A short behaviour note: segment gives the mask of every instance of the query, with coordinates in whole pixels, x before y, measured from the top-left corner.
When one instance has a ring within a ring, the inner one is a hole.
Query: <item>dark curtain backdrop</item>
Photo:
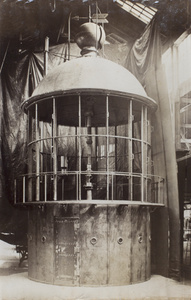
[[[166,208],[162,209],[158,209],[153,213],[151,213],[152,229],[152,263],[155,272],[165,276],[169,276],[173,278],[179,279],[180,275],[180,234],[179,211],[178,185],[177,176],[177,172],[175,142],[173,139],[173,132],[168,93],[165,76],[161,60],[162,56],[162,51],[160,34],[158,28],[157,15],[146,28],[143,34],[134,44],[127,58],[125,67],[131,71],[143,85],[148,95],[158,103],[158,110],[153,116],[152,125],[153,123],[152,144],[152,148],[154,167],[154,173],[162,176],[166,178],[166,184],[164,193],[164,197]]]
[[[16,238],[18,242],[23,240],[26,235],[27,229],[27,210],[13,207],[14,197],[14,179],[25,172],[27,167],[27,149],[26,144],[27,136],[27,121],[26,116],[21,109],[21,103],[30,96],[32,92],[42,78],[43,74],[44,56],[43,52],[39,53],[29,53],[27,52],[14,54],[10,51],[8,52],[2,69],[0,85],[1,107],[1,161],[0,170],[1,174],[0,215],[0,232],[12,232],[16,234]],[[66,57],[66,45],[61,45],[50,48],[48,65],[49,69],[63,62]]]

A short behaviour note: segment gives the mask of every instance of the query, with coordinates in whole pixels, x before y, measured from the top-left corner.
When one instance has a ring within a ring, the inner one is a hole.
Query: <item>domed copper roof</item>
[[[143,102],[152,109],[156,109],[156,102],[152,99],[148,97],[144,89],[137,79],[125,68],[111,61],[98,57],[82,57],[80,58],[71,60],[58,66],[48,73],[39,84],[30,98],[23,103],[22,107],[26,110],[28,105],[35,101],[46,99],[52,97],[59,97],[63,95],[68,95],[81,94],[85,93],[90,95],[94,93],[102,95],[106,94],[116,96],[122,96],[129,99],[129,98]]]

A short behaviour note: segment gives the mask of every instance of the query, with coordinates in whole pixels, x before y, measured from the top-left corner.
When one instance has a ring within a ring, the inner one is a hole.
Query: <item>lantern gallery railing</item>
[[[118,203],[126,201],[137,202],[141,202],[143,198],[143,202],[164,204],[164,180],[162,177],[151,175],[144,177],[144,179],[151,188],[147,189],[150,194],[145,193],[144,197],[141,195],[142,187],[141,188],[142,180],[142,174],[132,174],[111,172],[107,174],[104,172],[92,172],[93,179],[92,186],[93,192],[91,201],[86,200],[86,192],[82,193],[82,187],[85,185],[87,172],[60,171],[56,174],[50,173],[42,173],[37,176],[34,174],[21,175],[14,183],[14,204],[34,203],[38,204],[40,203],[51,202],[53,203],[62,201],[66,203],[74,202],[78,203],[84,200],[91,203],[94,200],[102,202],[105,200],[110,201],[118,200]],[[134,199],[128,197],[132,196],[129,194],[131,181],[133,184]],[[39,186],[40,188],[39,193],[36,189],[36,181],[39,180]],[[55,195],[55,182],[57,184],[56,188],[57,192]],[[107,181],[110,184],[107,186]]]

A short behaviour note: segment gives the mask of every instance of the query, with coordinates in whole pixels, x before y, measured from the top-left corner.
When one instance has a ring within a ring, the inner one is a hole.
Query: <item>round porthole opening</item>
[[[118,239],[118,244],[122,245],[121,244],[123,243],[123,239],[124,238],[120,237]]]
[[[92,237],[90,241],[91,244],[94,245],[97,243],[97,238],[96,237]]]
[[[41,239],[42,243],[45,243],[46,239],[45,235],[44,237],[43,235]]]
[[[138,242],[141,243],[142,243],[143,239],[142,235],[140,234],[138,237]]]

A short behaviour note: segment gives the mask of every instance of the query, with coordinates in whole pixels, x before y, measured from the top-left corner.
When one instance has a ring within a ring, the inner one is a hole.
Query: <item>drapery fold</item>
[[[148,72],[148,70],[154,66],[156,67],[160,62],[161,56],[161,46],[160,35],[157,28],[156,24],[157,22],[154,18],[147,26],[144,31],[140,38],[136,40],[131,50],[128,55],[125,63],[125,67],[135,75],[137,79],[138,79],[145,89],[147,89],[146,82],[146,76]]]
[[[148,95],[158,103],[158,111],[153,115],[152,122],[153,127],[152,138],[152,153],[153,157],[154,173],[164,177],[166,181],[166,189],[162,192],[164,192],[166,210],[164,209],[162,214],[159,213],[160,218],[157,219],[157,213],[153,215],[153,221],[156,230],[153,236],[156,246],[152,241],[152,244],[155,250],[155,261],[157,272],[162,275],[178,279],[180,278],[180,234],[179,211],[178,183],[177,178],[176,156],[174,140],[173,139],[173,132],[170,107],[169,103],[168,94],[164,71],[162,65],[162,50],[159,28],[156,16],[146,28],[144,32],[138,40],[134,44],[126,60],[126,68],[135,75],[144,87]],[[160,222],[166,222],[165,228]],[[167,223],[164,218],[168,218]],[[156,231],[158,235],[156,239]],[[155,221],[158,220],[158,225]]]
[[[14,56],[8,53],[4,63],[1,75],[0,87],[1,107],[1,164],[0,168],[1,178],[0,216],[0,232],[15,232],[18,236],[18,231],[23,235],[25,235],[27,231],[27,213],[23,209],[15,208],[12,205],[14,201],[14,179],[20,175],[26,173],[27,167],[27,120],[26,116],[21,109],[21,103],[30,96],[40,81],[43,77],[44,59],[44,54],[42,51],[37,53],[31,52],[24,52]],[[65,60],[65,53],[64,55],[67,45],[63,44],[50,48],[48,65],[50,69],[59,64]]]

